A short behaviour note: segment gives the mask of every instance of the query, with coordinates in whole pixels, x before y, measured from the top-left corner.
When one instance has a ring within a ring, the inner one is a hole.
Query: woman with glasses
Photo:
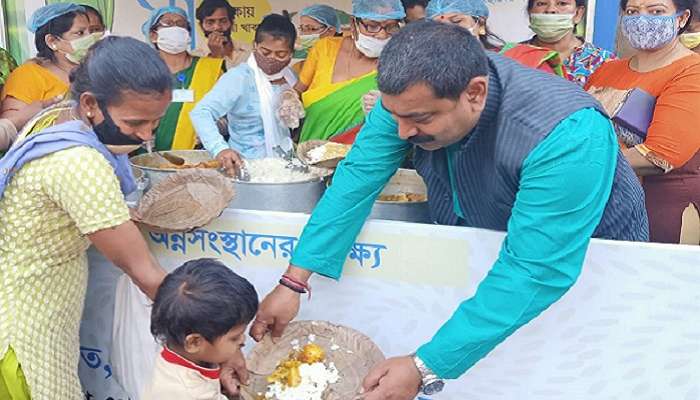
[[[149,19],[142,25],[142,31],[146,38],[158,51],[160,56],[166,63],[173,77],[173,99],[156,131],[154,148],[159,151],[168,150],[187,150],[194,149],[197,144],[197,136],[189,116],[196,104],[200,100],[212,89],[223,72],[223,58],[195,57],[188,53],[191,42],[191,28],[185,10],[174,6],[169,6],[152,10]]]
[[[352,0],[351,37],[328,37],[320,40],[310,51],[300,75],[296,90],[302,93],[302,98],[306,111],[306,116],[301,133],[300,142],[316,139],[330,139],[346,141],[352,141],[364,120],[362,97],[369,92],[377,89],[376,80],[376,71],[379,55],[391,36],[400,30],[405,13],[400,0]]]
[[[338,18],[336,9],[326,5],[316,4],[307,7],[301,10],[299,19],[298,32],[299,33],[297,50],[295,53],[295,58],[300,59],[305,59],[309,51],[321,38],[332,37],[341,32],[341,26]]]

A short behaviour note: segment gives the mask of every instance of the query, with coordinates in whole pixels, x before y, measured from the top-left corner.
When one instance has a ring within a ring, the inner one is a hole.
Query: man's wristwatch
[[[416,354],[412,354],[412,358],[421,376],[422,381],[421,390],[423,394],[428,396],[436,394],[442,391],[445,385],[444,381],[441,379],[428,367],[425,364]]]

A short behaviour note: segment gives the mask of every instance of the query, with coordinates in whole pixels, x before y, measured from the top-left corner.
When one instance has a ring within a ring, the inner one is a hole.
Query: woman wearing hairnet
[[[175,86],[173,93],[173,100],[160,122],[155,135],[155,149],[159,151],[170,150],[189,150],[194,149],[197,142],[197,137],[189,115],[196,105],[214,86],[223,72],[223,58],[199,57],[191,56],[188,52],[190,47],[192,30],[185,10],[174,6],[167,6],[152,10],[149,19],[142,25],[142,31],[146,38],[158,51],[160,56],[165,62],[171,72]]]
[[[353,0],[351,25],[352,37],[329,37],[321,39],[310,51],[300,75],[296,88],[301,94],[307,112],[300,138],[300,142],[316,139],[331,139],[351,143],[364,120],[362,97],[369,92],[377,89],[376,80],[376,71],[379,55],[391,36],[400,30],[405,13],[400,0]]]
[[[327,5],[315,4],[302,9],[299,15],[299,24],[297,28],[299,33],[297,51],[294,58],[306,59],[309,51],[321,38],[332,37],[341,32],[341,28],[336,9]]]
[[[458,25],[468,30],[476,37],[480,40],[485,49],[495,51],[499,50],[504,42],[487,28],[487,20],[489,16],[489,10],[483,0],[432,0],[426,9],[426,17],[434,20],[440,22]]]
[[[28,30],[34,34],[37,57],[24,63],[10,74],[3,89],[1,118],[12,119],[22,112],[21,110],[32,103],[40,102],[51,103],[55,98],[64,96],[69,91],[69,74],[80,62],[87,52],[88,48],[102,37],[102,33],[89,34],[89,22],[83,7],[72,3],[61,3],[44,6],[33,13],[28,23]]]

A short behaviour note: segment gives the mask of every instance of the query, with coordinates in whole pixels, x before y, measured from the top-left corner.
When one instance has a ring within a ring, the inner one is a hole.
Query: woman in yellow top
[[[30,19],[28,29],[35,34],[35,43],[37,51],[37,57],[21,65],[10,74],[3,89],[0,117],[9,119],[27,105],[37,101],[43,101],[65,95],[69,88],[69,75],[85,55],[88,48],[102,37],[101,33],[90,34],[88,30],[89,24],[84,7],[69,3],[62,3],[45,6],[37,10]]]
[[[132,222],[123,196],[133,191],[135,185],[126,153],[152,138],[152,133],[170,102],[172,83],[167,67],[148,46],[132,38],[108,37],[90,51],[87,59],[74,73],[71,94],[75,102],[57,115],[51,127],[31,134],[19,140],[0,161],[0,197],[0,400],[53,399],[78,400],[84,399],[77,373],[79,357],[79,327],[86,291],[88,269],[86,251],[91,243],[127,275],[152,299],[165,273],[151,254],[138,228]]]
[[[391,36],[401,28],[400,21],[406,16],[400,0],[352,0],[353,16],[351,23],[352,37],[330,37],[321,39],[310,51],[300,75],[296,90],[302,93],[302,98],[306,111],[306,117],[301,133],[300,142],[316,139],[328,139],[358,128],[365,121],[361,98],[369,92],[376,89],[376,71],[379,55]]]
[[[156,132],[155,141],[155,149],[160,151],[165,150],[187,150],[194,149],[197,143],[197,137],[190,119],[189,115],[198,101],[202,99],[214,86],[223,72],[224,60],[220,58],[200,57],[191,56],[188,52],[191,42],[191,29],[185,10],[174,6],[168,6],[152,10],[149,19],[142,25],[142,31],[149,42],[153,44],[168,67],[173,77],[174,86],[173,99]]]

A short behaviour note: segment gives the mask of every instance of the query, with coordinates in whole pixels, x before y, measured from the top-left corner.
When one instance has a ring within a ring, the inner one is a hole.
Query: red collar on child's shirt
[[[161,355],[165,361],[174,364],[190,369],[194,370],[198,372],[203,376],[210,379],[220,379],[220,368],[210,369],[199,366],[192,362],[186,359],[164,346]]]

